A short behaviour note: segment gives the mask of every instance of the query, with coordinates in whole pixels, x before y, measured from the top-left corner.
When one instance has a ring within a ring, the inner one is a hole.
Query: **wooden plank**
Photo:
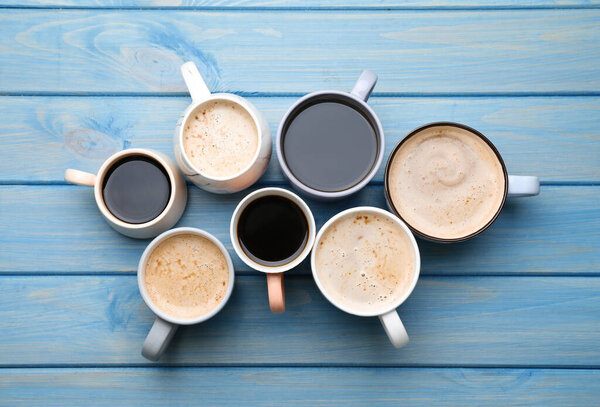
[[[3,9],[0,18],[3,34],[0,41],[0,92],[136,92],[164,93],[186,91],[178,67],[187,60],[196,61],[211,90],[255,92],[299,93],[326,88],[349,89],[363,68],[370,68],[381,77],[376,92],[440,93],[539,92],[600,92],[600,10],[390,11],[356,12],[212,12],[165,10],[132,10],[125,13],[90,10],[33,10]]]
[[[0,111],[12,119],[0,122],[0,182],[54,182],[63,180],[64,170],[69,167],[95,172],[109,155],[126,147],[148,147],[173,155],[172,136],[177,118],[189,102],[189,97],[0,97]],[[425,123],[442,120],[456,121],[470,125],[488,135],[502,152],[508,168],[512,173],[539,175],[543,181],[596,181],[600,181],[600,138],[597,133],[600,126],[600,97],[514,97],[399,98],[375,97],[371,103],[381,120],[385,130],[387,154],[411,130]],[[274,137],[282,116],[295,99],[290,97],[251,97],[251,101],[266,114]],[[261,180],[262,184],[283,183],[284,179],[274,154],[268,170]],[[383,182],[383,166],[374,181]]]
[[[411,338],[411,343],[398,351],[390,344],[377,318],[354,317],[338,310],[325,300],[310,277],[299,276],[286,278],[287,309],[283,315],[272,314],[268,309],[265,277],[261,276],[238,276],[231,301],[220,314],[200,326],[181,328],[160,364],[225,365],[299,365],[437,366],[554,367],[560,366],[600,368],[600,279],[583,277],[422,277],[410,299],[398,309]],[[148,364],[140,354],[141,344],[152,323],[152,315],[139,296],[136,276],[60,276],[14,277],[3,276],[0,283],[2,334],[0,338],[0,364],[11,366],[56,364],[63,366],[72,364],[99,365]]]
[[[510,369],[424,369],[402,368],[232,368],[118,369],[107,368],[103,369],[1,369],[0,374],[0,403],[28,406],[81,405],[84,399],[86,406],[118,405],[123,406],[156,406],[203,403],[213,406],[270,406],[293,405],[329,406],[394,406],[403,405],[454,406],[541,405],[545,406],[596,405],[600,397],[600,372],[596,370]]]
[[[443,0],[408,0],[400,2],[396,1],[340,0],[122,0],[116,1],[108,0],[1,0],[0,4],[5,6],[26,7],[59,7],[128,8],[245,8],[275,9],[282,8],[298,9],[317,8],[340,8],[344,9],[353,8],[392,8],[396,9],[413,8],[485,8],[489,7],[498,8],[559,7],[587,7],[599,4],[598,0],[574,0],[567,2],[556,0],[463,0],[459,1]]]
[[[540,197],[514,199],[509,201],[502,214],[490,230],[466,243],[443,245],[419,241],[423,261],[422,274],[596,274],[600,272],[600,209],[597,203],[600,199],[600,187],[556,187],[544,186]],[[113,231],[100,216],[93,200],[93,190],[84,187],[66,186],[0,186],[0,231],[0,271],[24,273],[29,272],[87,273],[108,272],[135,272],[141,253],[148,242],[126,238]],[[231,246],[229,234],[229,221],[235,207],[246,192],[224,196],[211,194],[190,186],[188,208],[178,225],[199,227],[213,233],[228,247],[238,274],[254,274],[238,258]],[[363,205],[386,207],[381,186],[369,186],[354,197],[335,203],[308,201],[319,227],[334,214],[346,208]],[[294,273],[310,274],[310,266],[305,261]]]

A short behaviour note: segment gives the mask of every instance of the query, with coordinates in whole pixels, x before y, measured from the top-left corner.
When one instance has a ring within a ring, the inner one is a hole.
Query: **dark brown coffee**
[[[368,175],[376,161],[378,148],[378,139],[376,131],[370,120],[354,107],[341,101],[324,99],[299,108],[298,112],[294,113],[283,133],[282,145],[285,161],[291,172],[300,182],[309,187],[320,191],[329,192],[341,191],[353,187]]]
[[[280,196],[272,195],[258,198],[247,205],[243,210],[239,218],[237,229],[237,235],[242,249],[249,258],[262,265],[269,266],[281,266],[294,260],[305,248],[308,238],[308,222],[301,208],[294,202],[287,198]]]
[[[143,156],[130,156],[117,161],[110,169],[105,176],[102,189],[103,199],[109,211],[116,217],[125,222],[133,224],[139,224],[148,222],[159,216],[167,206],[171,193],[171,186],[167,172],[160,163],[151,158]]]

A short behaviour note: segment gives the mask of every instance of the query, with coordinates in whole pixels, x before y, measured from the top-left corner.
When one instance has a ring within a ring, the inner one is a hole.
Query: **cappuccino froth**
[[[505,179],[503,168],[497,156],[490,146],[476,134],[458,127],[441,125],[427,128],[413,135],[400,146],[393,159],[388,175],[388,184],[390,196],[394,206],[403,219],[410,225],[422,233],[433,237],[445,239],[462,238],[478,231],[491,221],[502,205],[504,197]]]
[[[183,146],[187,156],[195,168],[205,175],[211,177],[231,177],[248,167],[252,163],[258,147],[258,131],[254,121],[250,114],[238,104],[222,100],[218,100],[199,106],[189,117],[184,127],[183,136]]]
[[[352,310],[359,312],[374,312],[385,311],[410,289],[415,271],[415,257],[411,241],[405,230],[392,220],[382,215],[367,211],[350,213],[334,221],[325,231],[315,249],[315,264],[318,278],[324,289],[337,302]]]
[[[207,238],[190,233],[171,236],[154,248],[147,260],[144,277],[146,289],[152,302],[163,312],[174,317],[184,319],[193,319],[201,317],[210,312],[219,305],[227,293],[230,279],[228,262],[220,248]]]

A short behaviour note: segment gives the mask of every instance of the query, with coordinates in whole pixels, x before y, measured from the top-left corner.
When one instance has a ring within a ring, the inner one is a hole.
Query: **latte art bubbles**
[[[457,126],[435,125],[421,130],[409,136],[394,153],[387,175],[387,186],[389,190],[389,197],[402,219],[422,234],[441,239],[455,239],[464,237],[477,232],[493,220],[503,204],[506,185],[504,169],[498,156],[492,148],[483,138],[468,130]]]

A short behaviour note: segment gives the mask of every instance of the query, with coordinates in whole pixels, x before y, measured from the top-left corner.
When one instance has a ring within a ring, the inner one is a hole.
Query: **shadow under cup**
[[[290,110],[281,123],[278,147],[282,169],[294,187],[316,198],[336,198],[348,195],[360,189],[372,179],[382,160],[384,152],[383,133],[380,123],[372,109],[363,101],[348,93],[331,91],[310,94],[299,100]]]

